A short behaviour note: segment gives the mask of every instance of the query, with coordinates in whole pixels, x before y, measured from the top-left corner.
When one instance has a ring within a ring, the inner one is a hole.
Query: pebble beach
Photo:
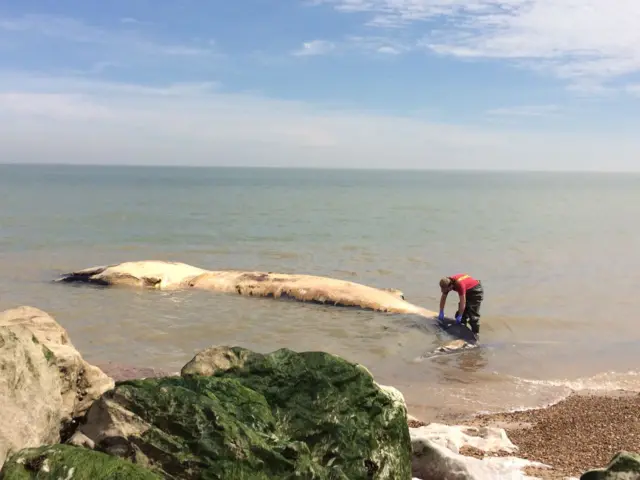
[[[616,453],[623,450],[636,452],[640,450],[640,393],[618,390],[607,392],[584,391],[574,393],[564,400],[545,408],[476,416],[457,420],[459,424],[504,428],[509,438],[519,449],[516,455],[521,458],[550,465],[553,470],[537,469],[527,474],[544,479],[561,479],[569,477],[577,478],[587,470],[605,466]],[[459,453],[479,458],[486,456],[506,456],[511,454],[503,453],[488,454],[466,447]]]

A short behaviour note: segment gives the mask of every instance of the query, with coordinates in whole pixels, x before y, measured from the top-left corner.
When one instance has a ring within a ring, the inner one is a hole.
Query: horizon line
[[[174,168],[197,169],[228,169],[281,170],[342,171],[399,172],[428,172],[451,173],[552,173],[593,174],[640,174],[640,170],[610,170],[576,169],[558,169],[554,170],[542,169],[515,169],[493,168],[474,169],[470,168],[406,167],[338,167],[304,166],[258,165],[223,165],[177,164],[147,164],[125,163],[76,163],[54,162],[50,163],[36,162],[12,162],[0,161],[0,167],[70,167],[129,168]]]

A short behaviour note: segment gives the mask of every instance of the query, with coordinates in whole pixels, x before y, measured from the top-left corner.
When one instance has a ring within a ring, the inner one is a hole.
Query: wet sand
[[[103,371],[107,375],[117,382],[129,380],[170,376],[179,374],[179,372],[171,372],[164,370],[152,368],[140,367],[112,362],[99,362],[94,365]]]
[[[478,426],[488,426],[504,428],[512,442],[520,448],[516,456],[552,466],[552,471],[535,469],[528,474],[547,479],[559,479],[567,477],[578,477],[588,469],[604,467],[616,453],[622,450],[640,452],[640,393],[619,390],[609,392],[585,392],[575,393],[564,400],[550,407],[519,412],[479,415],[469,419],[459,419],[457,423]],[[466,449],[460,453],[469,456],[482,457],[485,453]],[[508,453],[488,454],[505,457]]]

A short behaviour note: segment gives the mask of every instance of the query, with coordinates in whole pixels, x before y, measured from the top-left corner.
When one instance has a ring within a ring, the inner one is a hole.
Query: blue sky
[[[630,0],[349,0],[250,0],[197,2],[193,0],[83,0],[7,0],[0,4],[0,119],[4,161],[21,162],[305,166],[321,167],[640,170],[640,28],[640,4]]]

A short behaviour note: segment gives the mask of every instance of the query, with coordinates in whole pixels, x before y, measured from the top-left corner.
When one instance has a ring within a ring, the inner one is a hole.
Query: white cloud
[[[636,0],[618,0],[613,3],[609,0],[314,0],[313,5],[327,4],[342,12],[368,14],[364,22],[369,26],[388,27],[406,27],[411,25],[425,33],[422,45],[440,54],[461,57],[507,59],[539,70],[543,70],[574,83],[599,83],[640,70],[640,3]]]
[[[90,81],[77,78],[34,76],[17,72],[5,74],[0,73],[0,143],[3,147],[3,161],[33,162],[163,164],[410,168],[597,169],[638,169],[637,159],[640,154],[640,139],[608,134],[582,136],[557,133],[527,133],[496,128],[445,124],[422,119],[321,108],[306,103],[276,100],[253,94],[226,94],[215,84],[178,84],[156,87]]]
[[[555,114],[559,111],[559,107],[555,105],[523,105],[521,106],[504,107],[492,109],[487,112],[490,115],[513,116],[533,117],[540,116],[545,116]]]
[[[401,53],[402,52],[398,49],[394,47],[390,46],[382,46],[377,49],[377,52],[386,54],[397,55]]]
[[[335,47],[334,43],[322,40],[315,40],[303,43],[302,47],[299,49],[294,51],[292,55],[299,56],[308,56],[321,55],[326,54],[332,51]]]
[[[634,95],[640,96],[640,84],[631,84],[626,87],[627,92]]]
[[[42,117],[61,120],[83,120],[107,118],[114,118],[111,111],[105,106],[97,105],[83,95],[69,94],[43,93],[36,94],[16,92],[18,93],[7,92],[9,93],[0,93],[0,111],[14,114],[19,117],[26,116]]]
[[[138,19],[131,17],[124,17],[120,19],[120,23],[126,24],[139,25],[148,24],[151,22],[142,21]]]
[[[377,36],[371,35],[367,36],[347,35],[341,41],[314,40],[303,44],[301,48],[293,51],[292,54],[296,56],[308,56],[334,54],[342,54],[350,52],[365,53],[365,54],[398,55],[411,49],[411,46],[403,41],[385,36]]]
[[[402,39],[392,38],[388,36],[359,36],[351,35],[346,37],[345,43],[347,47],[356,50],[367,52],[373,52],[388,55],[398,55],[411,49],[411,45]]]

